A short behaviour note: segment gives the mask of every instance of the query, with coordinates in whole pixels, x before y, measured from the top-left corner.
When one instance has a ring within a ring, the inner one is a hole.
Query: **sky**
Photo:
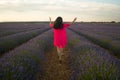
[[[62,17],[64,21],[71,21],[75,18],[73,17],[77,17],[77,21],[88,21],[86,22],[93,21],[115,21],[120,22],[120,0],[0,0],[0,22],[15,21],[48,21],[49,19],[49,17],[51,17],[53,22],[58,16],[60,16]]]

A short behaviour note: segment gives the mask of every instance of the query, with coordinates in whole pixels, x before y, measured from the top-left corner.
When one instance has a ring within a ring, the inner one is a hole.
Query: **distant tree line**
[[[104,22],[99,22],[95,21],[87,22],[82,21],[79,23],[120,23],[120,22],[112,21],[108,22],[102,21]]]

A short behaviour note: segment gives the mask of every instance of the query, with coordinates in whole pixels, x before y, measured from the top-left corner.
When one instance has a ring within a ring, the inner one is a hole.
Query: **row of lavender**
[[[79,33],[79,34],[84,36],[93,42],[109,50],[114,54],[112,55],[118,56],[116,57],[120,58],[120,44],[119,46],[120,42],[120,24],[96,24],[98,23],[94,24],[89,24],[91,23],[87,24],[84,23],[80,24],[82,23],[78,24],[77,24],[70,28],[71,29],[76,32]]]
[[[120,31],[119,33],[120,28],[120,24],[118,23],[109,23],[107,24],[103,23],[105,24],[99,23],[81,23],[77,25],[80,26],[81,29],[87,31],[93,32],[99,34],[105,33],[104,34],[104,35],[111,36],[115,37],[120,39],[120,37],[117,35],[120,35]]]
[[[73,73],[71,77],[71,80],[119,80],[120,78],[120,61],[110,55],[107,51],[100,47],[92,43],[83,37],[79,35],[78,35],[74,32],[73,32],[70,30],[68,30],[69,42],[69,46],[71,50],[70,57],[70,62],[74,72]]]
[[[0,38],[0,55],[1,55],[6,52],[7,52],[12,49],[20,45],[25,42],[38,35],[44,32],[45,31],[49,30],[51,28],[40,28],[42,29],[38,29],[24,32],[18,33],[11,35]]]
[[[31,22],[6,22],[4,23],[0,23],[0,37],[2,37],[14,34],[27,31],[38,29],[45,28],[49,27],[47,26],[49,25],[45,23]]]
[[[52,45],[53,41],[53,38],[52,34],[53,36],[52,30],[48,30],[50,31],[45,32],[42,34],[38,36],[37,37],[32,39],[26,43],[16,48],[3,56],[0,60],[0,80],[37,80],[38,76],[40,78],[44,72],[44,69],[42,65],[45,60],[46,60],[45,53],[54,46]],[[38,74],[40,75],[37,75]]]

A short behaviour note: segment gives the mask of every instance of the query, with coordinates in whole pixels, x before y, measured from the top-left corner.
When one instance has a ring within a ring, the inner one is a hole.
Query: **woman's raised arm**
[[[50,22],[49,25],[52,29],[53,27],[53,23],[52,25],[51,17],[49,17]]]
[[[77,20],[77,17],[75,17],[73,21],[69,23],[72,24]]]
[[[51,17],[49,17],[50,23],[51,25],[52,21],[51,23]]]

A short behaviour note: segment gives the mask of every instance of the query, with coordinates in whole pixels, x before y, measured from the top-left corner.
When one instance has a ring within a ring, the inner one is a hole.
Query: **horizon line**
[[[105,23],[104,22],[108,23],[106,22],[111,23],[120,23],[120,21],[116,21],[112,20],[114,21],[76,21],[76,23],[83,22],[99,22],[97,23],[101,22]],[[12,23],[17,22],[51,22],[49,21],[0,21],[0,23],[9,23],[9,22],[11,23],[14,22]],[[70,21],[62,21],[65,22],[72,22]],[[52,22],[53,22],[53,21],[52,20]]]

